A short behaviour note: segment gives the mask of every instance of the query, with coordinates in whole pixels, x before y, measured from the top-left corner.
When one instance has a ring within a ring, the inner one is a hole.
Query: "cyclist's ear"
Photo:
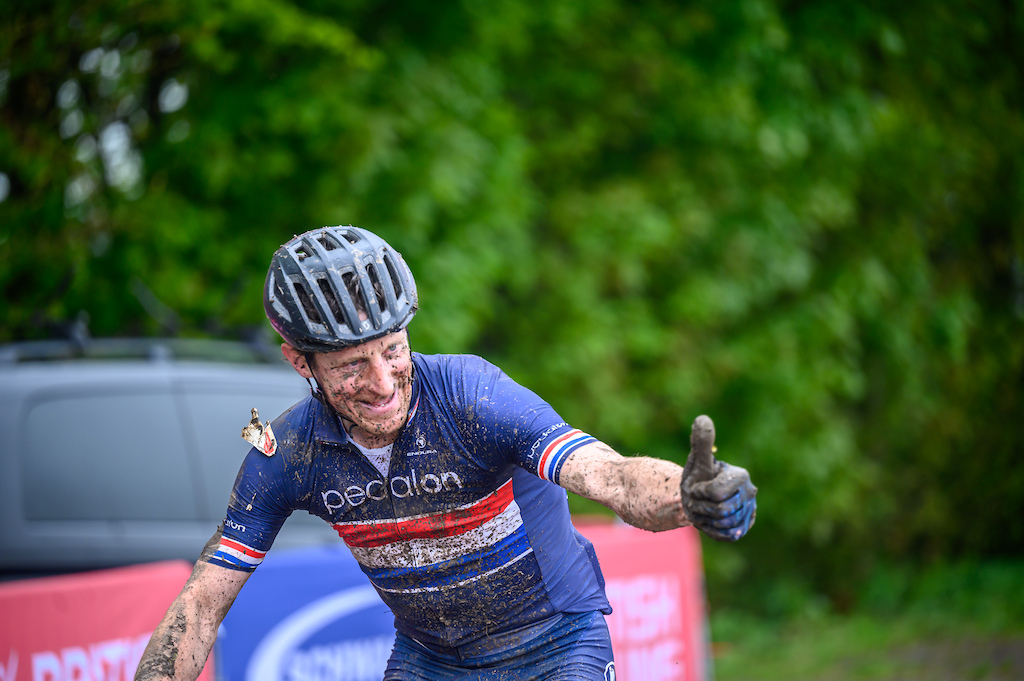
[[[295,371],[305,378],[309,379],[314,377],[312,371],[307,353],[303,353],[287,343],[282,343],[281,347],[282,353],[286,360],[291,364]]]

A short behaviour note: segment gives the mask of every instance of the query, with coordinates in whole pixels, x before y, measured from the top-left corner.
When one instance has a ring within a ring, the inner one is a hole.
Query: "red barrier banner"
[[[139,660],[152,632],[188,578],[192,568],[186,561],[173,561],[71,575],[21,580],[0,584],[0,681],[127,681],[133,678]],[[212,655],[199,679],[214,681]]]
[[[152,631],[191,573],[186,562],[170,562],[0,584],[0,681],[119,681],[131,679]],[[621,524],[591,524],[577,519],[578,529],[594,543],[606,581],[607,592],[614,610],[608,621],[616,659],[615,681],[706,681],[708,676],[706,613],[699,534],[690,527],[659,534],[646,532]],[[212,655],[199,679],[214,681]]]
[[[615,657],[615,681],[706,681],[708,642],[700,539],[697,531],[690,527],[662,533],[651,533],[622,524],[591,524],[577,520],[576,525],[580,532],[594,543],[606,582],[606,590],[613,609],[608,621]]]

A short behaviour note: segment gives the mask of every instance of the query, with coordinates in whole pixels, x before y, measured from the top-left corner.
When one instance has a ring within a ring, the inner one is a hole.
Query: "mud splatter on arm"
[[[154,632],[143,654],[136,672],[135,681],[153,681],[167,679],[192,681],[198,677],[212,648],[220,624],[250,573],[227,569],[209,563],[205,560],[216,551],[222,533],[219,528],[204,548],[188,580]]]
[[[569,457],[563,465],[560,476],[560,484],[570,491],[605,505],[630,525],[652,531],[665,531],[690,524],[681,503],[680,485],[683,468],[673,462],[649,457],[624,457],[604,443],[597,442],[583,446]]]

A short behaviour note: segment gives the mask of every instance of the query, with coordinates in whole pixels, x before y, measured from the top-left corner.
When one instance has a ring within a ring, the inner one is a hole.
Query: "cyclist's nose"
[[[389,363],[380,356],[375,356],[370,359],[368,367],[367,380],[366,387],[381,397],[389,396],[395,391],[395,380]]]

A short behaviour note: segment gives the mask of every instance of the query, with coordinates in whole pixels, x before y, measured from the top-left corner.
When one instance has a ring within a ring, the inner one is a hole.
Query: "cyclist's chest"
[[[479,504],[510,480],[512,469],[497,453],[463,438],[456,430],[443,423],[418,419],[415,429],[411,427],[394,443],[386,473],[382,473],[375,465],[353,446],[322,443],[314,459],[309,511],[332,524],[402,519],[437,514]]]

